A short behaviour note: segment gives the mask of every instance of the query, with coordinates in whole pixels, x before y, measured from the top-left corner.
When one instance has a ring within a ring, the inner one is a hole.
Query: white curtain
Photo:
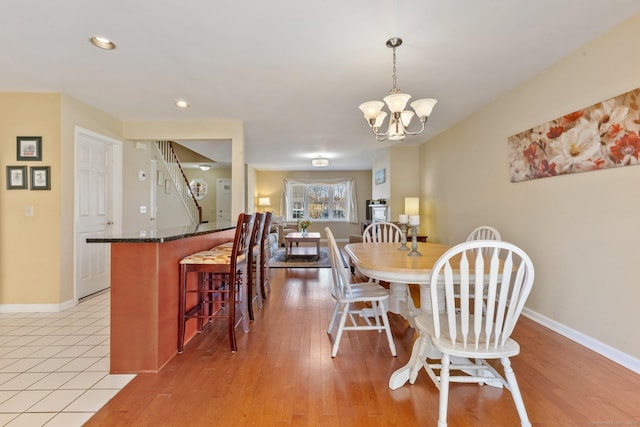
[[[321,180],[313,179],[291,179],[285,178],[283,181],[282,197],[280,203],[280,210],[286,217],[290,201],[289,200],[289,189],[291,184],[303,184],[307,185],[311,184],[320,185],[329,185],[341,183],[346,183],[347,187],[348,199],[346,205],[348,222],[357,223],[358,221],[356,185],[355,179],[351,178],[326,178]]]

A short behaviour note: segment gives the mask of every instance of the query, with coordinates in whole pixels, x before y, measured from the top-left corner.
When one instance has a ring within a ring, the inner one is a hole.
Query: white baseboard
[[[522,314],[536,322],[556,332],[589,349],[640,375],[640,360],[584,334],[553,320],[530,309],[524,308]]]
[[[76,305],[75,300],[69,300],[59,304],[0,304],[0,313],[35,313],[39,312],[44,313],[60,312],[72,307]]]

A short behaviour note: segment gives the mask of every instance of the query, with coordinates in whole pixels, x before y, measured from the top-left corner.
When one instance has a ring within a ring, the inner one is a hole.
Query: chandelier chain
[[[393,83],[392,88],[390,91],[390,94],[394,94],[399,93],[399,89],[396,87],[397,79],[396,70],[397,72],[396,63],[396,48],[394,45],[393,50],[393,54],[392,83]]]

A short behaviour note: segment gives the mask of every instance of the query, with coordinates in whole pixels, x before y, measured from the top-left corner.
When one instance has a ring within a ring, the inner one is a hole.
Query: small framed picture
[[[20,161],[22,160],[27,161],[42,161],[42,137],[37,137],[17,136],[17,160]]]
[[[30,179],[31,183],[30,190],[51,190],[50,181],[50,166],[43,166],[41,167],[30,167]]]
[[[27,166],[6,166],[7,190],[17,189],[27,189]]]
[[[165,180],[164,183],[164,190],[165,194],[171,194],[172,181],[170,180]]]
[[[377,185],[385,183],[386,178],[385,173],[386,175],[386,169],[384,168],[377,171],[376,171],[374,176],[375,180],[375,184]]]

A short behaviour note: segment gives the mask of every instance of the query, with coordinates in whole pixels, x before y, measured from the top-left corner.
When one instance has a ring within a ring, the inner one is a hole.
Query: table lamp
[[[260,197],[258,200],[258,204],[259,208],[263,208],[263,212],[266,211],[266,208],[271,206],[270,199],[269,197]]]

